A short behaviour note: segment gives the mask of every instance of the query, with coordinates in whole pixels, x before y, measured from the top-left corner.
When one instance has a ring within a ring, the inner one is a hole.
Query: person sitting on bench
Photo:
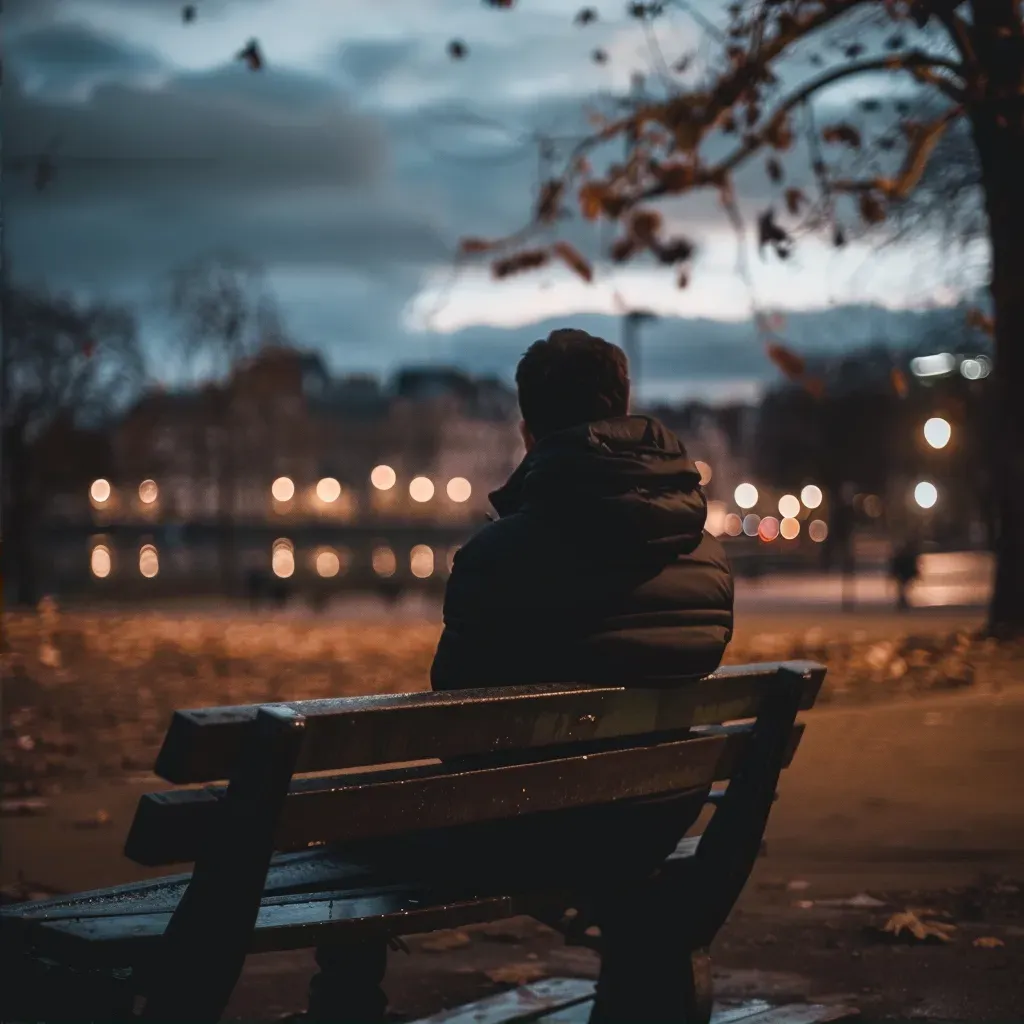
[[[705,529],[707,506],[699,474],[680,440],[655,419],[629,413],[630,384],[626,357],[620,348],[580,330],[564,329],[534,343],[518,364],[516,378],[526,456],[505,485],[489,496],[497,515],[456,553],[444,600],[444,626],[430,674],[435,690],[551,683],[584,683],[635,686],[680,685],[717,669],[733,632],[733,579],[723,548]],[[602,935],[602,964],[592,1021],[680,1019],[677,951],[673,942],[674,921],[644,900],[642,881],[658,868],[697,818],[704,798],[669,796],[523,818],[423,837],[409,856],[432,877],[446,868],[462,880],[494,872],[504,879],[565,878],[596,891],[596,911]],[[383,978],[387,946],[382,942],[373,948],[321,947],[316,957],[321,969],[311,988],[310,1016],[316,1019],[381,1020],[386,1004],[379,988],[352,1002],[351,978]],[[637,887],[617,885],[621,879],[636,879]]]

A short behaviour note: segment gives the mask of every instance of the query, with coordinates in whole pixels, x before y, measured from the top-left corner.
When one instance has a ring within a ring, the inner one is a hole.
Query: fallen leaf
[[[875,898],[865,893],[860,893],[852,897],[847,898],[827,899],[817,901],[819,906],[842,908],[860,908],[871,909],[880,908],[886,905],[884,901]]]
[[[83,818],[74,821],[74,827],[81,829],[90,829],[102,827],[110,824],[112,819],[108,811],[101,808],[92,814]]]
[[[546,976],[547,972],[543,966],[535,962],[523,962],[505,965],[485,971],[485,975],[494,983],[521,986],[538,980]]]
[[[895,938],[910,937],[920,942],[952,942],[957,929],[954,924],[924,919],[911,909],[893,914],[881,928],[882,932]]]
[[[432,934],[419,943],[419,948],[424,951],[431,952],[444,952],[463,948],[471,944],[470,936],[466,932],[459,930],[446,930]]]
[[[810,887],[810,883],[808,881],[796,879],[798,880],[792,880],[787,883],[786,888],[789,891],[804,891]]]
[[[795,908],[802,909],[808,909],[813,908],[815,904],[814,901],[808,900],[800,900],[794,902],[793,905]]]
[[[1000,948],[1005,946],[1005,942],[1000,938],[993,936],[982,936],[974,939],[972,945],[977,948],[988,949]]]

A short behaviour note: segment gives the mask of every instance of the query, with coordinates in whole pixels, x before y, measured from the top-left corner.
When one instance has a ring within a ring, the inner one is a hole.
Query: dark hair
[[[577,425],[628,413],[630,387],[626,355],[620,348],[582,330],[560,329],[531,345],[518,364],[516,374],[519,404],[523,419],[535,439]]]

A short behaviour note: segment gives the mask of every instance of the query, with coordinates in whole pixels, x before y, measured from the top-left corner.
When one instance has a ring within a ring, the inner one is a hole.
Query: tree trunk
[[[32,499],[30,455],[23,436],[18,430],[11,429],[5,432],[3,458],[4,466],[2,522],[3,530],[2,571],[4,587],[4,598],[8,604],[16,606],[34,606],[39,598],[35,556],[37,537],[35,527],[37,519]]]
[[[989,611],[989,631],[998,637],[1024,635],[1024,378],[1024,34],[1017,0],[977,0],[972,6],[978,63],[983,70],[980,100],[970,104],[972,132],[978,150],[991,244],[991,293],[995,323],[993,384],[996,419],[991,455],[997,523],[994,588]]]

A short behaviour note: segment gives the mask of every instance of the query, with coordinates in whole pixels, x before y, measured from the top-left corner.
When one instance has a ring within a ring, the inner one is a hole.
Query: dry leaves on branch
[[[617,263],[622,263],[626,262],[641,251],[642,247],[635,237],[628,235],[617,239],[613,242],[610,248],[609,253],[613,261]]]
[[[578,11],[574,18],[574,23],[578,25],[583,26],[597,21],[598,17],[597,11],[591,7],[585,7]]]
[[[967,311],[966,320],[967,325],[982,331],[986,333],[990,336],[994,334],[994,319],[976,307],[973,307]]]
[[[257,71],[263,68],[265,62],[257,40],[251,39],[246,45],[236,56],[236,59],[244,62],[248,66],[250,70]]]
[[[561,211],[561,201],[564,191],[564,184],[559,180],[553,179],[544,183],[541,187],[538,199],[536,215],[538,220],[544,223],[550,223],[557,219]]]
[[[479,254],[490,251],[495,247],[494,243],[480,238],[470,237],[461,240],[459,247],[461,253],[465,255]]]
[[[492,276],[496,279],[502,279],[511,275],[528,270],[540,268],[548,263],[550,258],[548,251],[543,249],[527,250],[511,256],[496,260],[492,264]]]
[[[798,188],[791,187],[786,189],[784,196],[787,210],[790,214],[795,216],[799,214],[803,205],[806,203],[806,195]]]
[[[852,148],[859,148],[861,144],[861,134],[857,128],[847,123],[826,126],[822,131],[822,138],[827,143],[847,145]]]
[[[789,349],[776,343],[767,343],[766,348],[766,353],[770,361],[774,364],[790,379],[799,380],[803,377],[806,370],[806,365],[803,358]]]
[[[884,205],[878,197],[868,192],[862,192],[859,198],[859,208],[860,214],[865,223],[871,225],[876,225],[885,221],[886,213]]]
[[[651,247],[660,263],[664,265],[672,265],[689,261],[694,256],[695,248],[691,241],[683,237],[677,237],[660,244],[656,242],[651,243]]]
[[[948,943],[953,941],[957,930],[954,924],[920,917],[913,910],[905,910],[892,915],[881,929],[882,933],[896,939],[909,938],[921,942],[935,942]]]
[[[491,981],[497,984],[506,984],[516,986],[525,985],[543,978],[548,973],[544,967],[538,963],[532,962],[524,962],[505,965],[483,972]]]
[[[758,218],[758,248],[763,256],[763,251],[766,246],[771,247],[780,258],[785,259],[790,256],[792,248],[792,237],[776,223],[774,209],[767,209]]]
[[[634,210],[630,218],[630,231],[636,239],[646,245],[651,245],[656,241],[656,237],[662,223],[662,216],[658,211],[647,209]]]
[[[553,251],[564,263],[584,280],[589,283],[593,278],[593,272],[590,264],[582,254],[567,242],[559,241],[553,247]]]

